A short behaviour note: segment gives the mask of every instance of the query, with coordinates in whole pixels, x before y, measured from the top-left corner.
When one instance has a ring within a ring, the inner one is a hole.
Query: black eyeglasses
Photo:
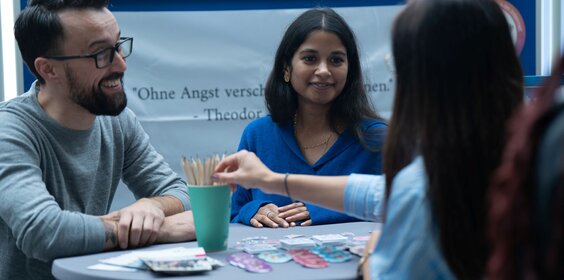
[[[92,54],[77,55],[63,56],[49,56],[44,58],[59,60],[79,59],[84,58],[90,58],[94,59],[97,68],[104,68],[112,64],[116,52],[123,58],[127,58],[132,52],[133,37],[121,37],[114,47],[104,49],[96,53]]]

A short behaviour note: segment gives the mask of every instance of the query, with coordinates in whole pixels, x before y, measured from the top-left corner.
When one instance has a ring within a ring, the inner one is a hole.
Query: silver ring
[[[268,211],[265,215],[266,217],[270,219],[269,215],[275,212],[271,211]]]

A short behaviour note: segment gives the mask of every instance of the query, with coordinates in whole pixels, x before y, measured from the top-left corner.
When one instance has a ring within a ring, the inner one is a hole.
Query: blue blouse
[[[262,160],[265,165],[275,172],[299,174],[320,175],[348,175],[352,173],[381,174],[381,154],[380,149],[384,140],[387,129],[386,122],[379,120],[367,120],[362,122],[362,130],[367,133],[365,137],[368,145],[377,149],[376,151],[369,151],[356,140],[349,131],[343,132],[334,144],[318,161],[311,166],[303,156],[294,135],[294,128],[291,122],[281,125],[274,123],[271,118],[267,116],[253,121],[246,127],[241,139],[239,150],[244,149],[254,152]],[[257,189],[246,189],[238,187],[232,198],[232,209],[231,214],[232,222],[237,222],[249,225],[251,219],[262,206],[271,203],[281,207],[293,202],[289,197],[277,195],[266,194]],[[306,203],[313,224],[322,224],[357,221],[357,219],[344,214],[311,204]]]

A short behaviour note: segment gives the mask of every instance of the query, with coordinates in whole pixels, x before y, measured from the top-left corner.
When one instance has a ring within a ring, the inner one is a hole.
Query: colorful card
[[[292,260],[292,256],[289,254],[283,251],[279,250],[274,250],[276,251],[268,251],[260,253],[257,257],[269,263],[284,263],[288,262]]]
[[[339,263],[348,261],[352,259],[352,254],[347,251],[343,250],[345,249],[338,248],[332,245],[323,245],[325,246],[316,247],[310,250],[314,253],[320,256],[328,262],[331,263]]]
[[[146,264],[150,267],[152,271],[170,274],[184,274],[199,273],[209,271],[213,269],[210,263],[205,259],[182,259],[174,260],[168,259],[166,260],[144,260],[145,264]]]
[[[227,261],[232,265],[243,269],[250,272],[259,273],[264,273],[272,271],[272,267],[269,264],[262,260],[254,257],[253,255],[246,253],[236,253],[227,257]]]
[[[328,267],[328,262],[326,261],[318,255],[306,249],[295,249],[291,250],[288,250],[288,254],[292,255],[294,261],[299,264],[305,267],[310,268],[323,268]]]
[[[278,250],[276,249],[278,248],[271,244],[262,243],[259,243],[255,244],[250,244],[243,246],[243,250],[248,253],[251,254],[257,254],[262,252],[269,251]]]

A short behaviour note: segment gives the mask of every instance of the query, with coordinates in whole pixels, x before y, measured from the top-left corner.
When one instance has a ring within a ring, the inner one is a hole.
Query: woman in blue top
[[[380,151],[387,127],[386,123],[374,113],[364,89],[358,51],[353,32],[342,18],[331,8],[308,10],[298,17],[287,29],[278,48],[272,70],[265,87],[266,102],[270,115],[254,121],[247,126],[242,136],[239,148],[254,152],[269,168],[277,172],[318,175],[347,175],[352,173],[381,174],[381,155]],[[259,227],[286,227],[298,224],[305,225],[358,221],[353,217],[308,203],[296,202],[285,196],[266,194],[258,189],[238,188],[232,198],[232,221]]]
[[[522,74],[505,17],[497,3],[492,0],[411,0],[398,16],[393,27],[392,42],[397,81],[393,113],[384,151],[384,176],[364,175],[352,175],[348,177],[323,177],[281,174],[270,171],[251,153],[243,151],[229,157],[219,164],[216,171],[228,168],[233,172],[213,174],[215,180],[249,186],[260,186],[265,192],[289,195],[295,198],[315,203],[362,218],[380,220],[386,203],[386,215],[380,238],[376,246],[367,245],[367,252],[374,250],[363,267],[365,275],[375,279],[482,279],[489,248],[485,238],[486,202],[486,190],[493,172],[500,162],[504,139],[505,123],[523,100]]]

